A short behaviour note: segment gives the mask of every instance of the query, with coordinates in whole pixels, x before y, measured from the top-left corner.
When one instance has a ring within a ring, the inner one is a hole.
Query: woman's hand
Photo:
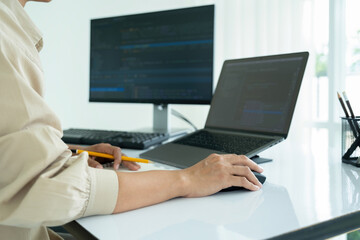
[[[233,186],[243,187],[250,190],[255,191],[260,189],[262,185],[251,171],[263,172],[263,169],[254,162],[245,156],[232,154],[224,155],[213,154],[193,166],[183,170],[184,172],[184,176],[186,193],[185,197],[197,197],[206,196],[217,192],[225,188]]]
[[[122,155],[126,155],[121,152],[121,148],[104,143],[99,143],[101,144],[98,144],[86,147],[82,146],[70,146],[69,144],[69,148],[74,149],[79,149],[83,150],[96,152],[109,154],[114,156],[114,162],[113,166],[116,171],[119,167],[121,163],[122,166],[124,166],[130,170],[137,170],[141,167],[136,162],[124,161],[122,163],[121,157]],[[100,164],[103,163],[109,162],[110,159],[103,158],[91,156],[89,156],[88,163],[90,167],[98,168],[102,168],[104,167]]]
[[[241,156],[233,154],[225,155],[212,154],[191,167],[180,170],[164,170],[146,171],[134,173],[122,172],[117,172],[119,187],[117,203],[113,213],[118,213],[151,205],[177,197],[200,197],[213,194],[225,188],[233,186],[238,186],[246,188],[250,190],[259,190],[262,186],[254,175],[251,170],[259,172],[263,172],[262,168],[245,156]]]

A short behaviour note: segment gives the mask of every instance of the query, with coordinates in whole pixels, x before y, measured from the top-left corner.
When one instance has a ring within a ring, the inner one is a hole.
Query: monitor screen
[[[213,80],[214,25],[214,5],[155,12],[91,20],[90,67],[90,101],[99,102],[130,102],[164,104],[174,103],[179,104],[209,104],[212,96]]]

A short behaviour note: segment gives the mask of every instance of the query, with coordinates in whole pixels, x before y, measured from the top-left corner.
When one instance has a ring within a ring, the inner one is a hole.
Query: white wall
[[[57,113],[61,120],[64,128],[75,127],[110,129],[133,129],[152,126],[152,105],[147,104],[92,103],[88,103],[89,69],[89,51],[90,19],[95,18],[169,9],[202,5],[215,3],[216,9],[215,66],[215,83],[218,77],[223,60],[232,58],[304,50],[299,43],[301,35],[301,26],[302,0],[195,0],[133,0],[129,1],[119,0],[75,0],[54,0],[48,4],[29,2],[25,8],[34,21],[43,32],[45,45],[41,53],[46,77],[46,92],[45,99]],[[203,127],[205,122],[209,106],[179,105],[172,105],[175,109],[181,112],[199,127]],[[185,127],[189,126],[172,116],[173,125],[177,127]]]

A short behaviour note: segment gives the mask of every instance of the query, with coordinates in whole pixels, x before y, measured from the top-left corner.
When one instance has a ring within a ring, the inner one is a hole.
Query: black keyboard
[[[87,129],[76,129],[72,128],[63,131],[64,134],[62,140],[67,143],[72,144],[80,144],[91,145],[101,143],[109,143],[115,146],[118,146],[122,148],[139,149],[145,149],[151,146],[159,144],[169,138],[169,135],[165,133],[150,133],[138,132],[116,131],[101,130]]]
[[[186,145],[195,146],[210,149],[227,153],[244,154],[249,152],[274,140],[274,139],[263,138],[247,136],[243,135],[228,135],[217,133],[211,133],[207,131],[198,131],[193,134],[175,141],[175,143]]]

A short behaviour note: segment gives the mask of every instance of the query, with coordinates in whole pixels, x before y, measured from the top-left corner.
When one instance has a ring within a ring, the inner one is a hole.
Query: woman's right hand
[[[183,170],[183,179],[185,182],[185,193],[184,197],[200,197],[213,194],[225,188],[233,186],[243,187],[250,190],[255,191],[260,189],[262,185],[252,172],[252,170],[260,173],[264,170],[250,159],[243,155],[227,154],[228,155],[211,154],[211,155],[191,167]]]

